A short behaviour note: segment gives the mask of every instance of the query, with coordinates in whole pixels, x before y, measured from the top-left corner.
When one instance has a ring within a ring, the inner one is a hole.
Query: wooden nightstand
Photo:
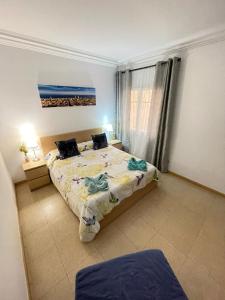
[[[25,162],[23,165],[23,169],[25,173],[27,181],[29,185],[31,191],[46,185],[50,183],[50,179],[48,169],[46,163],[43,159],[38,160],[40,161],[33,161]]]
[[[123,150],[123,146],[121,141],[116,139],[112,140],[108,143],[114,147],[120,149],[118,150]]]

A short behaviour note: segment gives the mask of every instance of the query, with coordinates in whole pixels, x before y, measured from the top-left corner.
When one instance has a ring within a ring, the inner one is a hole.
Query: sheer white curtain
[[[140,158],[144,159],[148,159],[149,155],[149,150],[150,140],[156,138],[157,134],[156,126],[156,114],[160,114],[157,108],[157,103],[152,103],[152,96],[154,83],[155,73],[155,68],[153,67],[135,71],[132,72],[131,88],[130,107],[130,153]],[[159,121],[158,117],[157,121]]]

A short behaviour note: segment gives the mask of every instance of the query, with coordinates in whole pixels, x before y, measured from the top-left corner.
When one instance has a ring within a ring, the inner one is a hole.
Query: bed
[[[97,128],[88,130],[40,138],[43,152],[46,158],[49,171],[52,181],[68,205],[80,221],[79,232],[80,240],[86,242],[93,240],[98,231],[113,220],[155,187],[158,178],[156,168],[150,164],[147,165],[147,172],[139,171],[129,171],[127,167],[129,159],[133,156],[112,146],[97,150],[93,150],[90,140],[92,134],[101,133],[101,129]],[[61,160],[57,159],[58,151],[55,145],[55,141],[68,139],[74,137],[77,141],[81,155]],[[89,194],[84,182],[85,177],[95,177],[100,174],[106,174],[109,186],[109,190],[105,191],[100,191],[94,194]]]

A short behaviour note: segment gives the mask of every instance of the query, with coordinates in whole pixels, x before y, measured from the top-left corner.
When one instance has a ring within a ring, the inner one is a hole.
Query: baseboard
[[[31,292],[30,288],[29,279],[27,263],[25,257],[25,250],[24,252],[25,247],[23,238],[21,229],[21,225],[20,221],[19,214],[18,202],[17,195],[16,196],[17,213],[17,214],[19,230],[21,245],[22,254],[23,258],[23,262],[25,274],[27,286],[28,298],[29,300],[33,299],[31,297]],[[22,183],[23,181],[19,182]],[[17,184],[16,182],[15,186]],[[25,181],[27,180],[23,180]]]
[[[183,176],[171,171],[168,172],[173,175],[186,180],[192,183],[205,189],[212,192],[219,194],[221,196],[225,197],[225,194],[209,187],[199,183],[199,182],[194,181],[184,176]]]
[[[19,221],[19,230],[20,234],[21,245],[22,251],[23,261],[25,273],[26,281],[27,285],[28,299],[30,300],[32,299],[31,296],[30,284],[29,281],[28,268],[25,256],[24,248],[25,250],[24,241],[22,237],[21,226]],[[19,220],[19,216],[18,215],[18,220]]]

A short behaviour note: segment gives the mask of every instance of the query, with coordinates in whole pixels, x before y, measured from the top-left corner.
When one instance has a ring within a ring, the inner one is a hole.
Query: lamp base
[[[24,155],[25,161],[25,162],[29,162],[29,158],[26,152]]]
[[[34,155],[32,160],[34,161],[38,161],[41,159],[36,155],[35,148],[31,149],[33,150],[33,153]]]
[[[37,157],[36,157],[31,160],[33,161],[39,161],[41,159]]]

